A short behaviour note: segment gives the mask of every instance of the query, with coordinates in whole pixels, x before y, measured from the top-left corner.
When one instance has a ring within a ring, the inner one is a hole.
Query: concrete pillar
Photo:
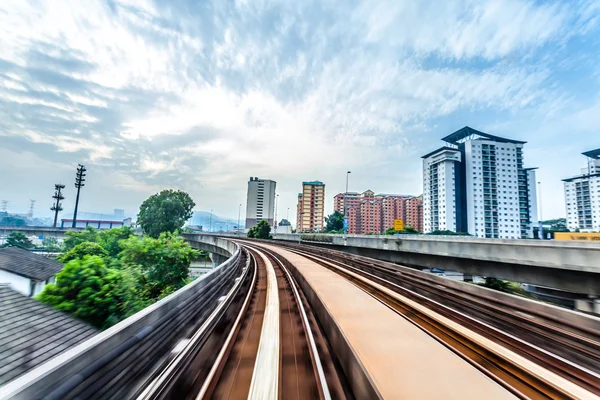
[[[212,261],[212,267],[214,268],[226,261],[228,258],[219,254],[214,253],[210,253],[210,258]]]
[[[593,302],[593,313],[598,314],[600,314],[600,299],[594,299]]]

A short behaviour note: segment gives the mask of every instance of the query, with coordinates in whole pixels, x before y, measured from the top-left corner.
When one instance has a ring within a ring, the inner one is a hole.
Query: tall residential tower
[[[249,229],[257,225],[258,221],[265,220],[273,227],[275,200],[276,182],[271,180],[264,179],[260,179],[257,177],[251,177],[248,182],[247,201],[245,229]]]
[[[448,230],[456,232],[467,232],[475,236],[485,238],[533,238],[533,227],[537,222],[537,202],[535,168],[523,168],[523,147],[526,142],[499,137],[475,130],[469,127],[465,127],[441,139],[447,144],[423,157],[423,203],[424,233],[440,230]]]
[[[581,174],[564,180],[565,199],[567,215],[567,226],[569,230],[574,231],[578,229],[583,232],[596,231],[600,231],[600,148],[582,153],[587,159],[587,167],[580,170]]]
[[[297,232],[318,232],[323,230],[324,226],[324,207],[325,185],[323,182],[317,181],[311,181],[302,183],[302,192],[298,194],[297,217]]]

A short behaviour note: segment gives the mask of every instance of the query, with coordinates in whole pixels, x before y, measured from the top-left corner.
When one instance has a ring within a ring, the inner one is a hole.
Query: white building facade
[[[569,178],[563,180],[564,184],[565,199],[567,218],[567,228],[572,231],[578,230],[582,232],[595,232],[600,231],[600,149],[581,153],[587,157],[587,167],[582,169],[580,175]]]
[[[257,225],[258,222],[262,220],[268,221],[269,225],[273,227],[274,219],[275,198],[276,190],[276,181],[265,179],[260,179],[257,177],[250,177],[248,184],[247,198],[246,217],[245,228],[249,229]]]
[[[448,230],[456,232],[465,232],[481,238],[502,238],[513,239],[533,237],[533,226],[537,224],[537,203],[535,169],[523,167],[523,142],[494,136],[466,127],[442,139],[447,145],[423,157],[424,179],[424,195],[423,199],[424,215],[424,233],[440,230]]]
[[[444,147],[424,156],[423,164],[423,228],[425,233],[440,230],[446,230],[457,231],[457,204],[456,200],[457,184],[459,178],[461,158],[461,154],[458,150],[448,147]]]

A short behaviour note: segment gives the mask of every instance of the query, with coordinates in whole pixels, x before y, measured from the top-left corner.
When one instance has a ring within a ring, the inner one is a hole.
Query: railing
[[[37,398],[60,399],[66,397],[76,397],[87,398],[92,394],[116,398],[123,398],[139,389],[142,381],[157,368],[167,362],[170,351],[178,341],[184,338],[206,319],[217,305],[219,299],[234,283],[234,279],[241,271],[241,251],[235,243],[228,242],[230,247],[226,249],[233,256],[210,272],[163,299],[57,357],[2,387],[1,399],[28,399]]]

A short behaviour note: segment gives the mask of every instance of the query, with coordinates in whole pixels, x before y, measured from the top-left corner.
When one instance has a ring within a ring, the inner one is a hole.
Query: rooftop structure
[[[67,350],[95,335],[97,331],[92,327],[62,312],[56,310],[29,297],[23,295],[4,284],[0,284],[0,359],[2,363],[0,370],[0,386],[22,375],[53,357],[63,353]]]

